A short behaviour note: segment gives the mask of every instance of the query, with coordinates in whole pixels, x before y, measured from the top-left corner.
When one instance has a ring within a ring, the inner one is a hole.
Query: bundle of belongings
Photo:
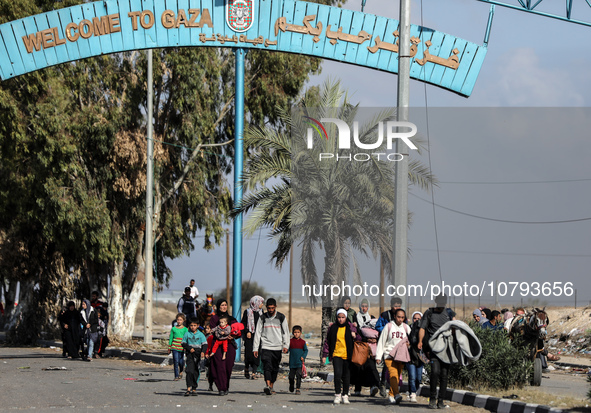
[[[480,342],[470,327],[464,322],[456,320],[446,322],[443,326],[439,328],[429,340],[429,345],[432,351],[442,362],[450,364],[460,364],[464,366],[470,361],[476,361],[480,357],[482,349]]]

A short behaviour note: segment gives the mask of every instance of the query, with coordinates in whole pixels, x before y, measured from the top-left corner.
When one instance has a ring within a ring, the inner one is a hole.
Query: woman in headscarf
[[[219,346],[215,354],[212,354],[210,363],[210,373],[212,376],[220,395],[227,395],[232,371],[236,355],[236,343],[233,336],[227,347],[227,353],[225,359],[223,357],[223,346]],[[210,318],[210,326],[212,330],[217,327],[221,318],[227,318],[228,322],[230,326],[238,321],[228,314],[228,302],[224,299],[219,299],[216,304],[216,313]]]
[[[336,322],[329,327],[322,353],[324,358],[328,357],[332,361],[334,370],[334,379],[335,393],[334,404],[350,404],[348,397],[350,382],[350,367],[356,333],[356,327],[348,321],[346,309],[339,309],[336,314]]]
[[[361,396],[362,387],[370,387],[370,395],[374,396],[379,392],[380,378],[376,365],[375,357],[379,333],[375,328],[376,319],[368,313],[369,305],[368,299],[363,298],[359,306],[360,312],[358,312],[356,317],[358,326],[358,331],[363,341],[368,343],[370,350],[370,356],[363,366],[358,366],[351,362],[351,385],[355,385],[353,396]]]
[[[252,379],[257,379],[258,375],[257,371],[260,361],[259,357],[254,357],[253,348],[254,336],[259,318],[263,313],[262,308],[265,302],[264,298],[258,295],[254,295],[250,300],[250,306],[244,312],[242,318],[242,322],[244,326],[243,340],[245,348],[245,378],[251,378],[249,369],[252,365]]]
[[[98,316],[91,304],[89,300],[85,299],[82,301],[81,312],[81,322],[84,328],[83,335],[83,339],[87,346],[87,355],[83,353],[82,358],[86,361],[92,361],[95,344],[98,339]]]
[[[360,329],[364,327],[371,327],[371,321],[374,317],[369,314],[369,301],[365,298],[360,301],[359,307],[359,311],[356,316],[357,327]]]
[[[63,346],[69,357],[73,359],[81,356],[79,351],[81,336],[81,331],[80,327],[81,323],[80,313],[76,310],[76,306],[73,301],[69,301],[66,305],[67,309],[64,313],[60,315],[59,320],[64,331],[64,336]]]

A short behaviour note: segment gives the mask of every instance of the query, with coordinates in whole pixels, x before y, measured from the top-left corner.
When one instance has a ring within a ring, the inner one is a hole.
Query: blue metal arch
[[[224,47],[289,52],[319,57],[393,73],[398,73],[397,20],[334,7],[292,0],[257,0],[251,28],[243,32],[234,32],[226,22],[226,10],[221,0],[105,0],[70,7],[32,16],[0,25],[0,76],[3,80],[54,65],[99,55],[140,49],[191,46]],[[470,96],[488,48],[424,27],[414,25],[410,28],[413,39],[412,59],[410,73],[412,78],[438,86],[465,96]]]

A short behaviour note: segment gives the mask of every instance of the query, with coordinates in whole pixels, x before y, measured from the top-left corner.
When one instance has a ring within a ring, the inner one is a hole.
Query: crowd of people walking
[[[350,396],[361,396],[363,387],[369,388],[370,397],[384,396],[391,404],[400,404],[404,398],[400,392],[403,370],[408,371],[408,402],[416,404],[426,362],[430,364],[430,389],[429,408],[440,409],[448,407],[444,401],[450,364],[445,343],[438,343],[436,351],[430,346],[446,326],[454,322],[454,329],[463,329],[462,322],[455,322],[455,313],[446,306],[446,296],[440,296],[435,298],[435,305],[424,313],[416,311],[408,319],[400,298],[392,297],[390,308],[376,317],[370,314],[370,302],[366,299],[361,300],[358,312],[351,308],[351,297],[344,297],[335,311],[321,347],[321,356],[325,364],[331,362],[334,370],[334,404],[350,404]],[[175,381],[181,380],[185,374],[186,388],[185,396],[196,396],[201,373],[206,373],[209,392],[216,389],[220,396],[228,394],[238,346],[236,339],[240,338],[244,346],[244,377],[251,380],[264,379],[262,390],[268,397],[277,393],[275,387],[283,354],[289,353],[289,391],[300,396],[302,379],[306,376],[305,362],[308,355],[308,346],[303,337],[303,328],[296,324],[290,331],[285,314],[278,311],[276,299],[266,299],[257,295],[251,298],[240,322],[230,315],[228,301],[219,298],[212,310],[205,311],[209,316],[205,323],[200,317],[195,298],[199,295],[192,279],[178,303],[178,312],[170,331],[168,351],[172,356]],[[109,317],[106,304],[99,301],[97,292],[93,292],[90,300],[83,300],[79,309],[70,301],[58,316],[62,328],[63,356],[91,361],[96,356],[101,357],[108,343],[107,328]],[[479,355],[468,353],[476,348],[468,343],[467,354],[474,357]],[[474,320],[482,320],[482,313],[474,311]],[[502,324],[495,314],[490,314],[496,321],[491,325]],[[474,338],[467,337],[466,343]]]

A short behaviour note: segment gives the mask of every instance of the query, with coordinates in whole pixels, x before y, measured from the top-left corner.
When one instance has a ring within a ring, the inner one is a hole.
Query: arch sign
[[[290,0],[171,0],[104,0],[75,6],[28,17],[0,25],[0,76],[3,80],[54,65],[99,55],[140,49],[191,46],[225,47],[288,52],[314,56],[394,73],[398,72],[399,21],[377,16],[324,5]],[[488,48],[424,27],[413,25],[411,29],[411,77],[449,90],[464,96],[470,96]]]

